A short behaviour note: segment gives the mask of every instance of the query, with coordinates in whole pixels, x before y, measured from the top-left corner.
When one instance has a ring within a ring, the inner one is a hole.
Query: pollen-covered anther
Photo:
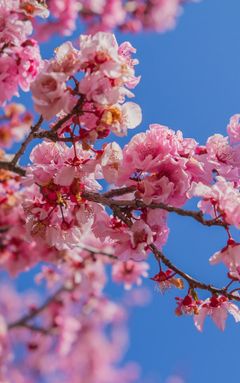
[[[106,110],[105,110],[102,116],[101,121],[101,122],[107,124],[105,125],[110,125],[121,121],[122,115],[121,111],[117,107],[113,107]]]

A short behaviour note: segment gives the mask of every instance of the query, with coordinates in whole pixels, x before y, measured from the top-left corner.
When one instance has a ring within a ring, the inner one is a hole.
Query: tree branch
[[[21,327],[26,327],[27,323],[32,320],[48,307],[49,305],[55,301],[62,292],[67,291],[66,287],[62,286],[50,297],[39,307],[34,310],[28,314],[25,315],[21,318],[14,322],[13,322],[8,325],[8,329],[10,330],[14,328]]]
[[[240,301],[240,296],[237,296],[227,292],[226,288],[218,288],[209,284],[206,284],[195,279],[177,267],[159,250],[157,248],[154,244],[150,244],[149,247],[157,258],[161,260],[166,266],[184,279],[186,280],[191,288],[198,288],[202,290],[206,290],[212,293],[213,294],[217,294],[226,296],[229,299],[233,300]]]
[[[24,153],[28,145],[32,140],[34,137],[34,135],[40,127],[43,121],[43,117],[41,116],[40,116],[38,121],[35,125],[31,127],[30,132],[26,138],[22,143],[20,148],[16,153],[11,161],[11,163],[14,167],[15,166],[20,158]]]
[[[23,168],[16,165],[14,165],[10,162],[4,161],[0,161],[0,169],[3,169],[11,171],[22,176],[23,176],[27,173],[26,172]]]

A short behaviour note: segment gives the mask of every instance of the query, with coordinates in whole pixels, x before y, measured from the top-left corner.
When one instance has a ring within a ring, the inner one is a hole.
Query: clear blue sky
[[[203,144],[208,136],[217,132],[225,134],[225,128],[231,114],[240,113],[240,0],[204,0],[200,3],[186,6],[175,30],[166,34],[117,35],[120,41],[127,39],[136,47],[139,60],[138,73],[142,75],[142,81],[136,89],[136,101],[142,106],[144,119],[141,127],[138,131],[146,129],[149,123],[159,123],[167,125],[176,130],[181,129],[186,137],[193,137]],[[223,334],[207,319],[203,334],[199,333],[193,325],[191,317],[176,318],[174,314],[175,304],[173,291],[163,296],[154,291],[152,303],[145,308],[137,309],[133,312],[130,322],[131,346],[126,358],[135,360],[141,364],[145,383],[163,383],[168,375],[175,373],[181,375],[187,383],[237,383],[239,379],[239,359],[240,325],[235,324],[232,318],[228,318],[227,328]],[[224,268],[220,266],[211,267],[207,264],[209,256],[224,245],[225,236],[221,229],[204,229],[188,218],[184,219],[172,216],[169,242],[165,249],[166,255],[196,277],[205,281],[213,281],[220,286],[226,281]],[[43,56],[48,57],[56,44],[56,39],[50,47],[44,46],[42,52]],[[146,285],[154,289],[153,283],[147,280]],[[151,274],[156,271],[153,264]],[[240,241],[239,234],[235,237]]]
[[[225,135],[225,129],[230,115],[240,112],[240,0],[204,0],[200,3],[188,5],[175,30],[163,35],[151,34],[127,36],[137,49],[137,56],[140,61],[139,72],[142,76],[142,81],[136,90],[137,100],[143,108],[144,119],[141,129],[145,130],[149,123],[159,122],[176,130],[181,129],[186,137],[193,137],[203,144],[208,136],[217,132]],[[142,366],[147,383],[163,382],[170,373],[177,373],[182,375],[187,383],[235,383],[239,382],[239,359],[240,325],[235,323],[232,318],[228,318],[226,331],[222,333],[207,319],[203,333],[199,333],[193,325],[191,317],[176,318],[173,313],[175,308],[174,293],[168,293],[163,297],[154,291],[152,303],[146,308],[135,310],[130,321],[131,347],[127,357],[137,360]],[[208,265],[208,257],[224,245],[225,237],[221,230],[203,228],[189,219],[184,219],[171,216],[171,232],[168,244],[165,249],[166,255],[195,276],[207,282],[213,280],[219,287],[226,280],[224,267],[219,266],[212,267]],[[235,237],[240,241],[239,234]],[[153,287],[149,281],[149,287]]]

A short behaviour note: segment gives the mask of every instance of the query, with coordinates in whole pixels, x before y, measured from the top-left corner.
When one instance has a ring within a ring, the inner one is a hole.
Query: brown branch
[[[237,296],[227,292],[226,288],[218,288],[212,285],[203,283],[192,277],[177,267],[159,250],[157,248],[154,244],[150,244],[149,247],[157,258],[161,260],[165,265],[166,266],[184,279],[186,280],[191,288],[197,288],[202,290],[206,290],[212,293],[213,294],[223,295],[232,300],[240,301],[240,296]]]
[[[121,188],[123,189],[116,189],[116,194],[112,191],[102,194],[87,192],[83,192],[83,198],[90,201],[96,202],[102,204],[111,208],[130,208],[133,210],[137,210],[141,208],[157,209],[161,209],[170,212],[176,213],[177,215],[190,217],[205,226],[218,226],[226,228],[228,225],[219,219],[214,219],[206,220],[204,217],[202,212],[198,211],[187,210],[171,206],[161,203],[155,203],[147,204],[140,200],[115,200],[109,197],[115,195],[121,196],[121,190],[123,194],[130,192],[128,188]],[[130,189],[131,193],[134,190]]]
[[[38,121],[35,125],[31,127],[30,132],[26,138],[22,143],[20,148],[15,154],[11,162],[12,165],[15,166],[20,158],[24,153],[28,145],[32,140],[34,137],[34,135],[40,127],[43,121],[43,117],[41,116],[40,116]]]
[[[51,129],[52,130],[48,130],[37,133],[34,134],[34,138],[40,138],[38,139],[47,138],[54,141],[58,141],[59,139],[57,132],[67,121],[75,115],[79,115],[82,113],[81,108],[84,99],[81,97],[76,104],[70,113],[67,114],[59,120],[56,123]]]
[[[124,195],[125,194],[132,193],[137,190],[135,186],[128,186],[130,187],[125,187],[117,189],[113,189],[109,191],[104,193],[103,196],[107,198],[110,198]]]
[[[24,169],[23,168],[13,164],[10,162],[4,161],[0,161],[0,169],[3,169],[11,171],[22,176],[24,176],[26,173]]]
[[[18,328],[23,328],[23,327],[27,329],[33,331],[31,332],[36,332],[40,333],[44,335],[50,335],[51,329],[46,329],[42,327],[37,326],[26,323],[22,323],[21,326],[15,327]]]
[[[216,220],[205,220],[201,212],[196,212],[173,207],[162,204],[151,204],[147,205],[139,201],[116,201],[110,198],[106,198],[106,194],[102,195],[95,193],[83,193],[85,198],[90,200],[96,202],[109,206],[113,211],[116,216],[130,227],[132,223],[130,219],[126,217],[120,207],[129,207],[136,208],[143,207],[154,208],[158,208],[173,212],[182,216],[188,216],[193,218],[202,224],[208,226],[221,226],[226,227],[226,224],[220,221]],[[218,294],[223,295],[232,300],[240,301],[240,297],[234,295],[228,292],[226,288],[218,288],[212,285],[203,283],[192,277],[177,267],[153,244],[149,245],[149,247],[157,259],[162,261],[165,265],[177,274],[186,280],[191,288],[197,288],[211,292],[213,294]]]
[[[98,250],[98,249],[88,245],[79,245],[76,247],[80,247],[83,250],[90,252],[91,254],[98,255],[102,255],[110,258],[111,259],[117,259],[117,258],[114,254],[106,252],[102,250]]]
[[[62,292],[67,291],[67,288],[63,286],[62,286],[50,297],[40,306],[34,310],[33,310],[29,313],[25,315],[21,318],[13,322],[8,325],[8,329],[10,330],[14,328],[21,327],[26,327],[26,324],[30,321],[32,320],[47,308],[50,304],[54,302]]]

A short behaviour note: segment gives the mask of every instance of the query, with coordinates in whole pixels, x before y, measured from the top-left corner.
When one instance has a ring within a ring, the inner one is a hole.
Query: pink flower
[[[163,160],[166,155],[177,156],[178,152],[178,140],[173,131],[164,126],[154,124],[156,125],[150,125],[150,129],[145,132],[147,133],[140,133],[134,136],[127,146],[124,147],[124,165],[120,174],[119,182],[125,183],[128,178],[136,171],[154,172],[159,165],[159,161]]]
[[[225,178],[221,177],[216,177],[216,183],[211,186],[204,185],[203,183],[193,183],[191,189],[188,193],[189,197],[196,196],[202,197],[204,199],[198,203],[199,208],[205,213],[208,213],[215,217],[217,212],[224,220],[224,221],[231,225],[236,225],[234,226],[239,227],[240,223],[240,197],[239,190],[235,188],[233,182],[227,182]]]
[[[119,102],[123,102],[126,96],[129,97],[133,97],[133,94],[129,90],[124,87],[120,85],[114,85],[114,82],[110,79],[104,76],[99,72],[94,72],[93,74],[85,76],[79,83],[79,92],[85,95],[88,101],[93,101],[98,104],[103,105],[111,105],[115,104]]]
[[[96,65],[101,65],[109,61],[118,61],[118,44],[114,35],[110,33],[103,32],[99,32],[93,35],[81,35],[80,38],[81,64],[88,64],[90,63]]]
[[[22,48],[19,52],[19,58],[20,62],[18,67],[19,75],[19,84],[21,88],[25,91],[29,90],[30,85],[35,78],[38,73],[40,65],[41,60],[39,48],[37,42],[34,40],[27,40],[22,44]]]
[[[18,95],[18,69],[17,64],[14,58],[9,55],[5,53],[0,56],[0,104],[2,104],[15,95]]]
[[[32,17],[37,16],[39,16],[43,18],[47,18],[49,16],[49,12],[46,5],[45,1],[33,0],[20,0],[20,10],[26,14],[27,15]]]
[[[218,328],[223,331],[225,328],[225,323],[227,318],[227,314],[230,313],[234,318],[236,322],[240,322],[240,312],[238,307],[234,304],[230,302],[226,297],[222,296],[213,296],[203,302],[199,307],[199,313],[194,316],[194,323],[198,330],[201,331],[203,330],[203,326],[206,316],[210,315],[212,319]]]
[[[79,53],[72,45],[70,41],[64,43],[57,48],[55,50],[55,59],[52,61],[51,66],[54,72],[60,72],[64,73],[69,76],[74,74],[80,68]]]
[[[1,2],[0,7],[0,43],[3,44],[18,46],[23,43],[32,32],[32,23],[28,20],[22,20],[17,12],[8,12],[11,10],[7,9]],[[18,10],[15,7],[14,11]]]
[[[200,303],[200,302],[195,300],[192,296],[188,295],[187,295],[183,298],[176,297],[177,305],[177,309],[176,307],[175,314],[178,316],[185,315],[185,314],[189,315],[193,315],[193,314],[197,315],[199,311],[198,312],[198,307]]]
[[[210,264],[213,265],[223,262],[229,270],[229,276],[230,278],[240,280],[240,244],[231,239],[228,241],[228,245],[218,252],[215,253],[209,260]]]
[[[101,157],[101,167],[105,180],[110,183],[114,183],[118,175],[118,170],[121,163],[123,157],[122,155],[122,151],[120,147],[116,142],[113,142],[108,144],[104,147],[104,151]]]
[[[132,284],[134,284],[141,285],[142,281],[141,277],[146,277],[148,276],[148,272],[149,266],[146,262],[136,262],[129,260],[130,261],[122,262],[117,262],[113,264],[112,271],[112,278],[114,282],[120,283],[124,283],[124,286],[127,290],[131,288]]]
[[[239,143],[240,141],[240,116],[239,114],[235,114],[237,115],[232,116],[229,123],[227,127],[227,131],[230,139],[230,143],[232,144]]]
[[[116,247],[115,252],[119,259],[124,261],[131,259],[135,261],[140,261],[146,259],[148,246],[153,242],[153,235],[152,231],[149,226],[142,221],[143,220],[139,220],[134,222],[129,231],[123,231],[119,236],[116,232],[116,235],[112,237],[117,239],[117,243]]]
[[[106,126],[118,136],[123,136],[127,134],[128,129],[133,129],[137,127],[142,121],[142,117],[141,108],[136,104],[132,102],[127,102],[122,105],[117,104],[110,107],[110,108],[105,110],[103,114],[101,119],[101,123],[105,124]]]
[[[173,287],[175,287],[179,289],[183,289],[184,287],[183,279],[175,277],[175,273],[170,269],[165,270],[167,271],[161,271],[150,279],[157,283],[157,287],[161,290],[159,291],[164,292],[169,289]]]
[[[49,120],[57,114],[63,110],[67,110],[68,106],[68,94],[65,81],[66,81],[66,74],[59,72],[49,72],[48,69],[47,62],[44,69],[38,74],[35,80],[31,85],[31,89],[33,97],[35,110],[41,114],[45,119]]]

